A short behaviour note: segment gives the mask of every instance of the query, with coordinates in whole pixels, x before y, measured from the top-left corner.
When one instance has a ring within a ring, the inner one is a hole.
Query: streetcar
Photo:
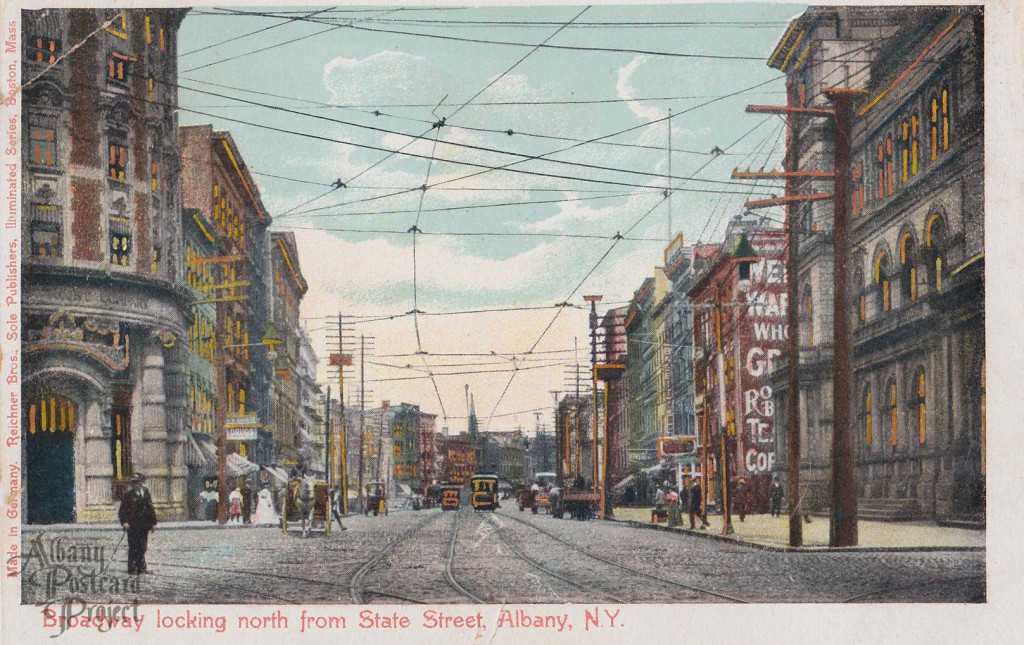
[[[374,516],[383,515],[387,516],[388,512],[385,489],[386,485],[382,482],[372,482],[365,485],[366,493],[365,500],[364,515],[368,515],[372,512]]]
[[[454,486],[446,486],[441,489],[441,506],[443,511],[449,511],[451,510],[458,511],[461,499],[461,491],[460,487]]]
[[[470,479],[471,499],[472,507],[476,510],[487,510],[494,511],[498,506],[498,477],[490,474],[474,474]]]

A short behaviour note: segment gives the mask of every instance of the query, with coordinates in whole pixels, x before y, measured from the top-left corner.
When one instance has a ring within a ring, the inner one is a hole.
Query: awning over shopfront
[[[259,470],[259,466],[251,462],[244,457],[236,453],[229,453],[226,460],[227,464],[228,476],[234,478],[247,476]]]
[[[216,469],[217,464],[216,447],[212,440],[208,435],[196,433],[190,433],[186,445],[186,452],[185,457],[186,465],[191,468]]]
[[[281,484],[283,485],[288,483],[289,478],[288,473],[284,468],[273,466],[269,466],[263,465],[262,469],[269,474]]]

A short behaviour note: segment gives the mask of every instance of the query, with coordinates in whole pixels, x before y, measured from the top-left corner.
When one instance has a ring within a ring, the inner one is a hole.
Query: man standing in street
[[[150,492],[143,486],[144,478],[140,473],[133,473],[130,478],[131,488],[124,494],[118,513],[119,521],[126,532],[128,544],[128,563],[127,568],[128,574],[148,573],[145,556],[148,545],[148,536],[157,523],[157,519]]]
[[[771,496],[771,515],[774,517],[778,517],[781,513],[781,505],[783,497],[783,489],[776,476],[773,480],[770,492]]]

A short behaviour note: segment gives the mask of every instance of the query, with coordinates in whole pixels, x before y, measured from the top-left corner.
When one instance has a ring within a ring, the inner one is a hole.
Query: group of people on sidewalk
[[[702,487],[700,479],[687,477],[682,486],[678,490],[667,481],[663,485],[658,487],[655,493],[655,509],[667,511],[668,526],[682,526],[682,514],[687,513],[689,517],[690,529],[696,529],[696,520],[700,518],[701,524],[700,529],[705,529],[709,526],[706,520],[706,511],[703,505]]]
[[[274,507],[272,494],[265,485],[254,497],[253,490],[249,484],[248,480],[244,480],[230,491],[227,501],[227,520],[233,522],[240,522],[244,524],[254,524],[273,525],[278,523],[278,515]],[[219,518],[220,495],[217,480],[204,483],[204,490],[199,493],[199,506],[205,519],[216,522]]]
[[[689,512],[689,529],[696,529],[696,519],[700,518],[702,530],[708,528],[706,509],[703,503],[701,479],[686,477],[683,484],[678,490],[667,481],[656,489],[654,502],[656,510],[666,511],[668,527],[682,526],[682,514]],[[731,510],[737,514],[741,522],[745,521],[748,507],[746,481],[741,478],[734,484]],[[775,477],[770,488],[770,514],[774,517],[780,517],[784,489]]]

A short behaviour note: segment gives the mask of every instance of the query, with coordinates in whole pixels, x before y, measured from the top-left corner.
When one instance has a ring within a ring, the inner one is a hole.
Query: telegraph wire
[[[183,57],[197,53],[261,33],[296,22],[300,19],[297,17],[292,17],[286,19],[282,22],[259,29],[237,36],[178,54],[179,59]],[[326,12],[331,10],[331,8],[327,8],[321,10],[315,11],[304,16],[306,19]]]
[[[600,170],[670,180],[679,178],[657,173],[556,159],[546,158],[550,155],[531,155],[508,150],[451,141],[439,141],[445,145],[477,151],[519,157],[526,161],[533,160],[594,170]],[[415,141],[420,139],[436,127],[436,123],[426,133],[418,136],[390,129],[356,123],[316,114],[311,114],[282,106],[278,106],[193,88],[178,84],[179,88],[203,94],[234,100],[254,106],[362,129],[410,138]],[[391,155],[400,154],[422,158],[427,156],[404,152],[405,146],[397,150],[374,147],[370,149],[388,151]],[[707,179],[696,179],[696,181],[715,184],[736,185],[733,181]],[[589,142],[565,138],[543,136],[546,138],[574,141],[580,144]],[[466,162],[444,159],[440,159],[449,163],[465,164]],[[353,181],[358,175],[348,180]],[[608,143],[598,141],[594,143]],[[189,108],[180,108],[191,111]]]

